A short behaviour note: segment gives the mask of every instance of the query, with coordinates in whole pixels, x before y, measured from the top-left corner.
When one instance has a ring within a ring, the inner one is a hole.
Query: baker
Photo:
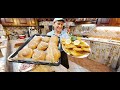
[[[65,29],[64,31],[64,26],[65,20],[62,18],[55,18],[53,21],[53,27],[52,31],[47,33],[47,35],[51,36],[55,35],[61,38],[68,38],[69,36],[67,31]]]

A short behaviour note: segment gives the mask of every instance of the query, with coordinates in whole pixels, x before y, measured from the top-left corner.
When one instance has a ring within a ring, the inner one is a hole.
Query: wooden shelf
[[[1,18],[1,22],[3,26],[37,26],[38,24],[37,25],[37,20],[34,18]]]

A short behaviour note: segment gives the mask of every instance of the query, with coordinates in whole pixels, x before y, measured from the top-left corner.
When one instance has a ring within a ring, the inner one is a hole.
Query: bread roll
[[[35,41],[31,41],[28,43],[28,47],[32,49],[36,49],[39,43],[40,42]]]
[[[36,36],[28,43],[28,47],[32,49],[36,49],[38,45],[42,39],[43,38],[39,36]]]
[[[48,47],[48,43],[42,41],[38,44],[37,49],[39,50],[43,50],[43,51],[47,49]]]
[[[33,54],[33,50],[30,48],[25,48],[21,49],[18,53],[18,58],[22,59],[31,58]]]
[[[42,40],[43,41],[47,43],[49,42],[50,38],[51,37],[43,37]]]
[[[34,60],[45,60],[46,56],[46,53],[44,51],[36,50],[38,49],[34,50],[34,52],[32,58]]]
[[[36,36],[30,41],[35,41],[40,42],[42,39],[42,37],[40,36]]]

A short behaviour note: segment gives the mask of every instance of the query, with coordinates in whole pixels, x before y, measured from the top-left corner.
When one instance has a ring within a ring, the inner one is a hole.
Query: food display
[[[45,35],[47,36],[34,35],[33,37],[29,37],[31,38],[29,39],[20,47],[19,48],[16,52],[9,56],[8,59],[10,61],[14,61],[27,63],[36,64],[34,63],[41,64],[51,64],[51,63],[55,65],[58,65],[60,61],[61,53],[59,47],[58,47],[60,43],[59,38],[60,37],[54,36],[49,36]]]
[[[73,55],[71,56],[78,58],[83,58],[87,57],[90,53],[91,50],[90,47],[85,41],[81,40],[81,37],[71,36],[71,37],[67,39],[63,38],[61,40],[63,50],[69,55]]]

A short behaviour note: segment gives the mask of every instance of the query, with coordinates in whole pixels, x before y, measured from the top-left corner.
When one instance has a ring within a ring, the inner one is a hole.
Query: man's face
[[[54,25],[54,30],[59,31],[57,32],[61,32],[63,28],[64,24],[64,22],[62,21],[58,21],[54,22],[54,23],[53,27]]]

